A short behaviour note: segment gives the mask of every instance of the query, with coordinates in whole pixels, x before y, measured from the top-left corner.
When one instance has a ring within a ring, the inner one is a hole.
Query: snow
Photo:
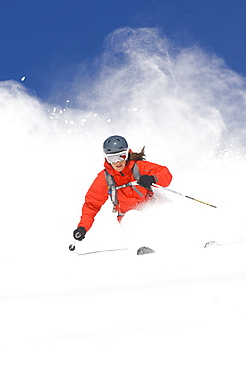
[[[244,100],[237,97],[245,95],[243,79],[198,50],[182,50],[174,59],[145,45],[138,49],[142,33],[139,35],[133,35],[134,47],[126,66],[114,64],[113,72],[104,64],[92,92],[88,86],[88,96],[83,95],[84,87],[69,99],[92,107],[83,109],[48,106],[26,92],[18,83],[7,81],[0,83],[1,136],[0,140],[1,160],[1,191],[0,326],[1,368],[7,370],[19,368],[32,369],[154,369],[245,369],[246,296],[245,173],[245,129],[237,112],[245,112]],[[134,151],[145,145],[148,160],[168,166],[174,177],[170,189],[217,206],[216,209],[162,189],[156,189],[156,201],[139,211],[130,212],[120,227],[115,219],[110,201],[103,206],[86,238],[72,252],[67,248],[72,241],[72,232],[78,223],[85,192],[103,165],[102,144],[104,139],[114,133],[125,135]],[[143,243],[157,251],[153,255],[137,256],[135,249]],[[129,250],[91,254],[79,257],[76,253],[125,247]],[[214,240],[222,245],[204,248],[205,243]],[[210,69],[213,76],[213,82],[206,79]],[[105,95],[105,85],[110,89],[110,98]],[[198,65],[202,72],[200,77],[196,75]],[[124,47],[133,40],[125,38]],[[158,46],[167,44],[159,38]]]

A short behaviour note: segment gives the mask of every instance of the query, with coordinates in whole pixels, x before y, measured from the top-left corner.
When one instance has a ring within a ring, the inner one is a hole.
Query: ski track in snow
[[[77,102],[92,107],[86,110],[54,108],[40,102],[26,92],[15,82],[0,82],[0,105],[2,121],[1,150],[3,180],[1,194],[2,221],[0,271],[1,278],[0,301],[0,365],[3,370],[23,369],[27,370],[80,369],[142,369],[169,370],[184,369],[245,369],[246,291],[245,177],[244,130],[236,113],[245,107],[238,97],[246,94],[240,77],[223,67],[217,59],[211,60],[199,50],[181,50],[175,61],[165,50],[166,40],[159,39],[146,29],[125,40],[125,44],[119,41],[117,32],[110,39],[110,47],[116,51],[112,77],[109,66],[104,66],[91,96],[96,97],[97,104],[82,91],[77,97]],[[135,151],[146,145],[147,159],[168,166],[174,177],[170,189],[215,205],[215,209],[161,189],[156,190],[156,202],[129,214],[124,221],[124,232],[115,220],[110,200],[103,206],[92,228],[81,243],[76,243],[75,253],[68,250],[73,231],[77,224],[86,190],[103,165],[101,146],[105,137],[117,132],[126,136]],[[116,68],[117,56],[127,44],[134,45],[134,55],[127,54],[127,69],[120,63]],[[136,256],[136,249],[145,243],[157,252],[150,255]],[[76,254],[124,247],[129,250],[81,255]],[[205,243],[214,240],[222,245],[205,247]],[[198,68],[204,73],[204,81],[194,73]],[[206,74],[213,70],[213,81],[208,81]],[[106,95],[105,85],[112,96],[112,101]],[[154,36],[154,43],[143,43],[143,36],[150,42]],[[215,88],[221,95],[212,96]],[[162,49],[155,50],[154,45]]]

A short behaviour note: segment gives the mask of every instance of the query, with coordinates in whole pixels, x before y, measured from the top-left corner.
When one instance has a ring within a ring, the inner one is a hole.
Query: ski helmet
[[[125,138],[121,136],[115,135],[110,137],[105,140],[103,146],[103,150],[105,155],[114,153],[118,153],[124,151],[126,151],[128,148],[128,144]]]

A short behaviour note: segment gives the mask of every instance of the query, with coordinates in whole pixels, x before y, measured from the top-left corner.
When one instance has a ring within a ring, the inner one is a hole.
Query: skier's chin
[[[117,162],[113,164],[112,165],[113,169],[120,172],[121,171],[124,169],[126,162],[127,161],[122,161],[124,162]]]

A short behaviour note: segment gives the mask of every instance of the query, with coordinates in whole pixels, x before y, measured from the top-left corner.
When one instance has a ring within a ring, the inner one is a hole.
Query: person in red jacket
[[[81,218],[77,228],[73,233],[74,238],[80,241],[84,239],[86,234],[93,224],[95,216],[100,210],[102,206],[110,196],[113,203],[113,211],[117,213],[118,221],[121,221],[126,212],[137,208],[144,203],[150,200],[153,195],[152,184],[157,184],[163,187],[168,187],[173,178],[167,167],[152,163],[145,160],[144,147],[140,153],[134,153],[129,149],[128,144],[125,138],[118,135],[108,137],[104,142],[103,148],[105,159],[104,168],[97,176],[90,187],[85,197],[85,202],[83,205]]]

